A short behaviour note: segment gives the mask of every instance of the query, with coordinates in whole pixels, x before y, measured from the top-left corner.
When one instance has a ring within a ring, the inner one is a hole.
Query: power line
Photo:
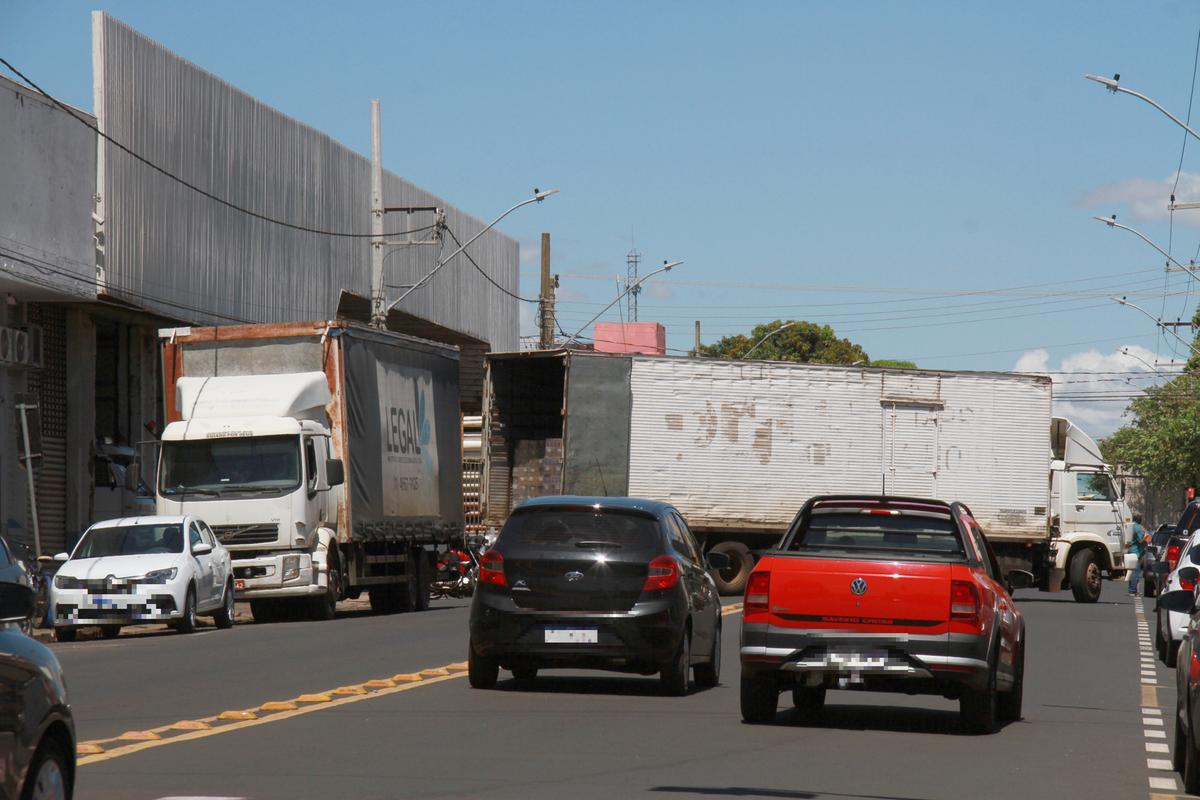
[[[520,296],[512,292],[497,282],[481,268],[465,249],[461,252],[481,275],[496,288],[506,295],[519,301],[536,304],[540,300],[525,298]],[[458,247],[462,247],[461,243],[451,228],[447,225],[445,229]]]
[[[0,62],[28,85],[97,135],[128,155],[168,178],[214,202],[264,222],[308,233],[333,237],[362,239],[375,238],[375,233],[351,233],[326,230],[280,220],[234,203],[210,192],[174,174],[139,154],[99,129],[97,125],[90,122],[79,115],[71,108],[50,94],[1,56]],[[386,237],[401,236],[433,229],[435,224],[409,230],[382,234]]]

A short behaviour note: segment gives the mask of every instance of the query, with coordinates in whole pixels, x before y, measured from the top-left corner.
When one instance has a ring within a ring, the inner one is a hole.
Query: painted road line
[[[1178,789],[1177,780],[1173,777],[1168,778],[1158,777],[1150,777],[1148,780],[1150,789],[1175,791]]]
[[[1158,717],[1142,717],[1142,724],[1146,726],[1163,726],[1163,720]]]
[[[1147,738],[1153,738],[1166,739],[1166,735],[1165,731],[1157,729],[1144,729],[1144,736]]]
[[[1162,709],[1155,707],[1143,707],[1141,710],[1144,715],[1162,716]]]
[[[1147,758],[1147,766],[1149,769],[1163,771],[1173,771],[1173,765],[1169,759]]]
[[[1147,752],[1156,753],[1169,753],[1169,747],[1164,743],[1150,742],[1146,742],[1145,747]]]
[[[345,686],[319,693],[302,694],[291,700],[266,702],[251,709],[231,710],[197,720],[185,720],[145,731],[127,732],[115,737],[80,742],[77,747],[78,766],[97,763],[155,747],[203,738],[223,733],[261,725],[373,698],[385,696],[467,676],[467,662],[455,662],[443,666]],[[742,611],[742,603],[722,607],[722,616],[728,616]]]

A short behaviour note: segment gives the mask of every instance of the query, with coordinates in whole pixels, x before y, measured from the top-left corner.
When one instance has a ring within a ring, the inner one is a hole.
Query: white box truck
[[[461,430],[458,385],[458,353],[455,348],[341,321],[162,330],[164,393],[169,423],[162,432],[156,492],[158,514],[191,514],[207,522],[231,553],[237,599],[249,601],[256,620],[303,616],[330,619],[337,601],[367,591],[373,611],[423,610],[428,604],[436,548],[463,537]]]
[[[643,496],[674,503],[712,551],[727,553],[732,563],[716,577],[723,591],[740,592],[758,554],[776,543],[807,498],[819,494],[852,492],[959,500],[969,506],[1007,567],[1034,571],[1040,587],[1054,592],[1069,585],[1081,602],[1098,599],[1103,575],[1124,575],[1123,554],[1130,516],[1094,443],[1073,424],[1052,418],[1050,378],[1021,374],[892,369],[593,353],[563,350],[489,355],[485,403],[485,522],[500,525],[512,507],[528,497],[555,494]]]

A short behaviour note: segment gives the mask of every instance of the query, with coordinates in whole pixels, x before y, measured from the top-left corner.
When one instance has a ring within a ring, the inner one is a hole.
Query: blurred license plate
[[[92,595],[88,597],[88,603],[94,608],[100,609],[109,608],[116,608],[120,606],[120,601],[114,598],[102,596],[96,596]]]
[[[245,589],[245,579],[236,579],[235,582],[235,591],[241,591]]]
[[[598,630],[594,628],[545,628],[545,643],[551,643],[594,644],[598,643]]]
[[[867,651],[865,652],[834,652],[827,654],[826,663],[831,667],[850,670],[876,668],[886,666],[888,660],[887,653],[880,651]]]

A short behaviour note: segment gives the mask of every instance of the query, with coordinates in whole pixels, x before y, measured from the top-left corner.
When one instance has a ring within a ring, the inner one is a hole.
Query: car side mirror
[[[213,550],[213,546],[202,542],[193,546],[192,551],[193,555],[203,555],[211,553]]]
[[[55,562],[63,563],[69,560],[69,554],[65,552],[59,552],[52,557]]]
[[[720,552],[710,552],[704,557],[709,568],[715,570],[722,570],[727,569],[730,565],[730,560],[728,554]]]
[[[345,478],[344,462],[340,459],[328,459],[326,462],[326,473],[328,486],[332,487],[344,484]]]
[[[0,623],[19,622],[28,619],[34,610],[36,596],[32,589],[21,584],[0,582]]]
[[[1007,579],[1010,591],[1033,587],[1036,582],[1036,578],[1034,574],[1028,571],[1017,569],[1013,569],[1007,575]]]

